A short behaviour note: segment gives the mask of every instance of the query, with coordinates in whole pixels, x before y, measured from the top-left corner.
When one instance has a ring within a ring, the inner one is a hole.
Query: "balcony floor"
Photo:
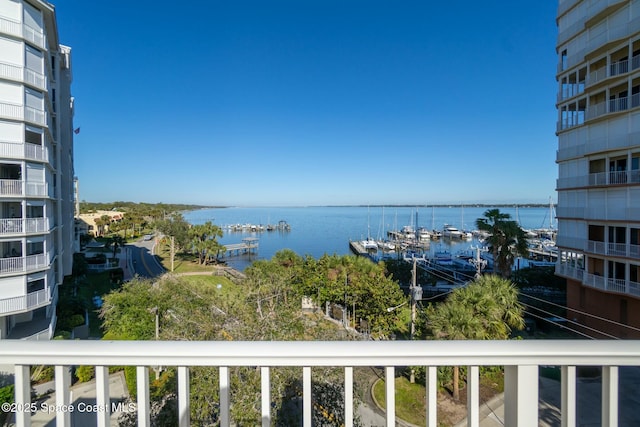
[[[15,326],[8,335],[6,339],[23,339],[39,333],[44,333],[48,334],[48,329],[52,318],[46,318],[46,313],[47,307],[43,307],[34,311],[32,320],[28,322],[20,323]],[[40,339],[48,340],[48,336],[46,336]]]

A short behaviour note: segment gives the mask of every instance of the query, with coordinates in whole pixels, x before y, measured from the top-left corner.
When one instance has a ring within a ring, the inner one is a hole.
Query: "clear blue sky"
[[[80,182],[80,200],[105,202],[117,200],[215,205],[270,206],[343,204],[420,204],[474,202],[547,202],[555,193],[557,139],[555,135],[556,1],[525,2],[500,0],[447,2],[354,0],[226,1],[161,2],[148,0],[106,2],[55,0],[61,42],[72,47],[76,114],[73,126],[82,128],[75,138],[75,169]]]

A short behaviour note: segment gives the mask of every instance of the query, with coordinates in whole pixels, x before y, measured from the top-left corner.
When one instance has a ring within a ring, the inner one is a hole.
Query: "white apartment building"
[[[640,327],[640,0],[560,0],[557,15],[558,35],[557,46],[558,174],[558,233],[557,242],[560,252],[556,273],[567,278],[568,317],[588,326],[618,337],[639,338],[640,333],[622,325]],[[598,316],[618,323],[605,322],[587,314]]]
[[[74,229],[73,150],[73,99],[70,92],[71,78],[71,48],[59,44],[55,11],[50,3],[39,0],[0,0],[0,338],[48,339],[52,337],[56,320],[57,287],[72,270]]]

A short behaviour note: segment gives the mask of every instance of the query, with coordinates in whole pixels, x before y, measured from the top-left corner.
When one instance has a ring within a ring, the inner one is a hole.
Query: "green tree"
[[[528,249],[525,232],[516,221],[512,220],[510,215],[502,212],[498,209],[490,209],[484,212],[483,217],[476,220],[476,225],[479,230],[485,231],[490,234],[488,238],[489,248],[494,258],[495,271],[504,277],[510,277],[513,265],[517,256],[528,256]]]
[[[454,290],[444,303],[429,306],[426,311],[427,321],[427,327],[435,339],[462,340],[488,340],[507,339],[513,329],[519,330],[524,328],[523,307],[518,300],[518,290],[510,281],[495,275],[485,275],[476,279],[470,284],[465,287]],[[454,366],[453,375],[453,393],[454,399],[459,399],[459,368]]]
[[[224,250],[224,246],[218,243],[217,239],[223,236],[222,230],[210,221],[205,222],[207,223],[192,226],[188,231],[188,235],[190,239],[191,250],[197,255],[199,264],[206,264],[210,257],[217,257],[220,252]]]
[[[152,285],[145,281],[135,280],[105,296],[101,314],[108,339],[155,339],[155,315],[158,314],[159,338],[169,340],[267,340],[271,339],[308,340],[342,340],[351,338],[343,329],[323,320],[322,316],[303,314],[294,298],[285,299],[279,286],[260,290],[259,296],[268,301],[278,299],[279,303],[270,305],[269,316],[261,316],[256,310],[256,295],[249,282],[238,285],[226,285],[221,289],[216,286],[199,285],[181,278],[166,277]],[[194,425],[212,425],[219,418],[218,389],[210,385],[218,382],[218,369],[207,367],[192,367],[190,371],[191,403],[191,417]],[[240,425],[260,425],[260,411],[255,404],[260,382],[260,371],[250,367],[231,368],[232,418]],[[324,419],[324,423],[315,425],[338,426],[344,422],[339,399],[343,400],[339,370],[328,368],[314,368],[314,392],[318,387],[323,389],[315,394],[314,419]],[[301,392],[300,368],[272,368],[271,377],[274,425],[299,425],[297,421],[289,422],[291,405],[295,405]],[[173,382],[163,379],[176,373],[170,368],[154,386],[158,388],[151,393],[161,404],[168,401],[167,397],[175,392]],[[264,262],[255,269],[253,274],[269,269],[273,278],[291,266],[284,267],[276,262]],[[155,418],[163,416],[160,411]]]
[[[169,237],[170,242],[171,264],[171,271],[173,271],[175,256],[176,251],[182,251],[189,245],[189,224],[180,213],[175,213],[169,216],[169,218],[164,218],[164,212],[163,215],[163,219],[155,222],[154,227],[163,234]]]

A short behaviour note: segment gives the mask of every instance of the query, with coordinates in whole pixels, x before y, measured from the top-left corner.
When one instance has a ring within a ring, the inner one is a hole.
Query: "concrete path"
[[[619,406],[618,427],[635,427],[640,426],[640,396],[638,392],[640,388],[640,367],[619,367]],[[583,427],[596,427],[601,425],[601,378],[598,376],[577,378],[577,425]],[[539,427],[561,427],[561,386],[559,381],[541,377],[539,381]],[[504,427],[504,400],[502,394],[495,397],[480,408],[480,427]],[[456,425],[456,427],[466,426],[466,419]]]
[[[85,382],[71,386],[71,404],[68,409],[71,414],[71,422],[73,426],[91,427],[97,425],[97,411],[104,409],[97,407],[96,401],[95,381]],[[130,410],[135,410],[135,406],[130,408],[122,403],[129,396],[123,372],[119,372],[109,376],[110,408],[111,414],[110,425],[115,427],[119,425],[118,419],[123,412]],[[46,398],[34,401],[38,410],[31,414],[31,427],[54,427],[56,423],[56,409],[55,393],[49,393]],[[54,382],[34,386],[37,395],[54,390]],[[9,419],[6,426],[15,426],[15,419]]]

